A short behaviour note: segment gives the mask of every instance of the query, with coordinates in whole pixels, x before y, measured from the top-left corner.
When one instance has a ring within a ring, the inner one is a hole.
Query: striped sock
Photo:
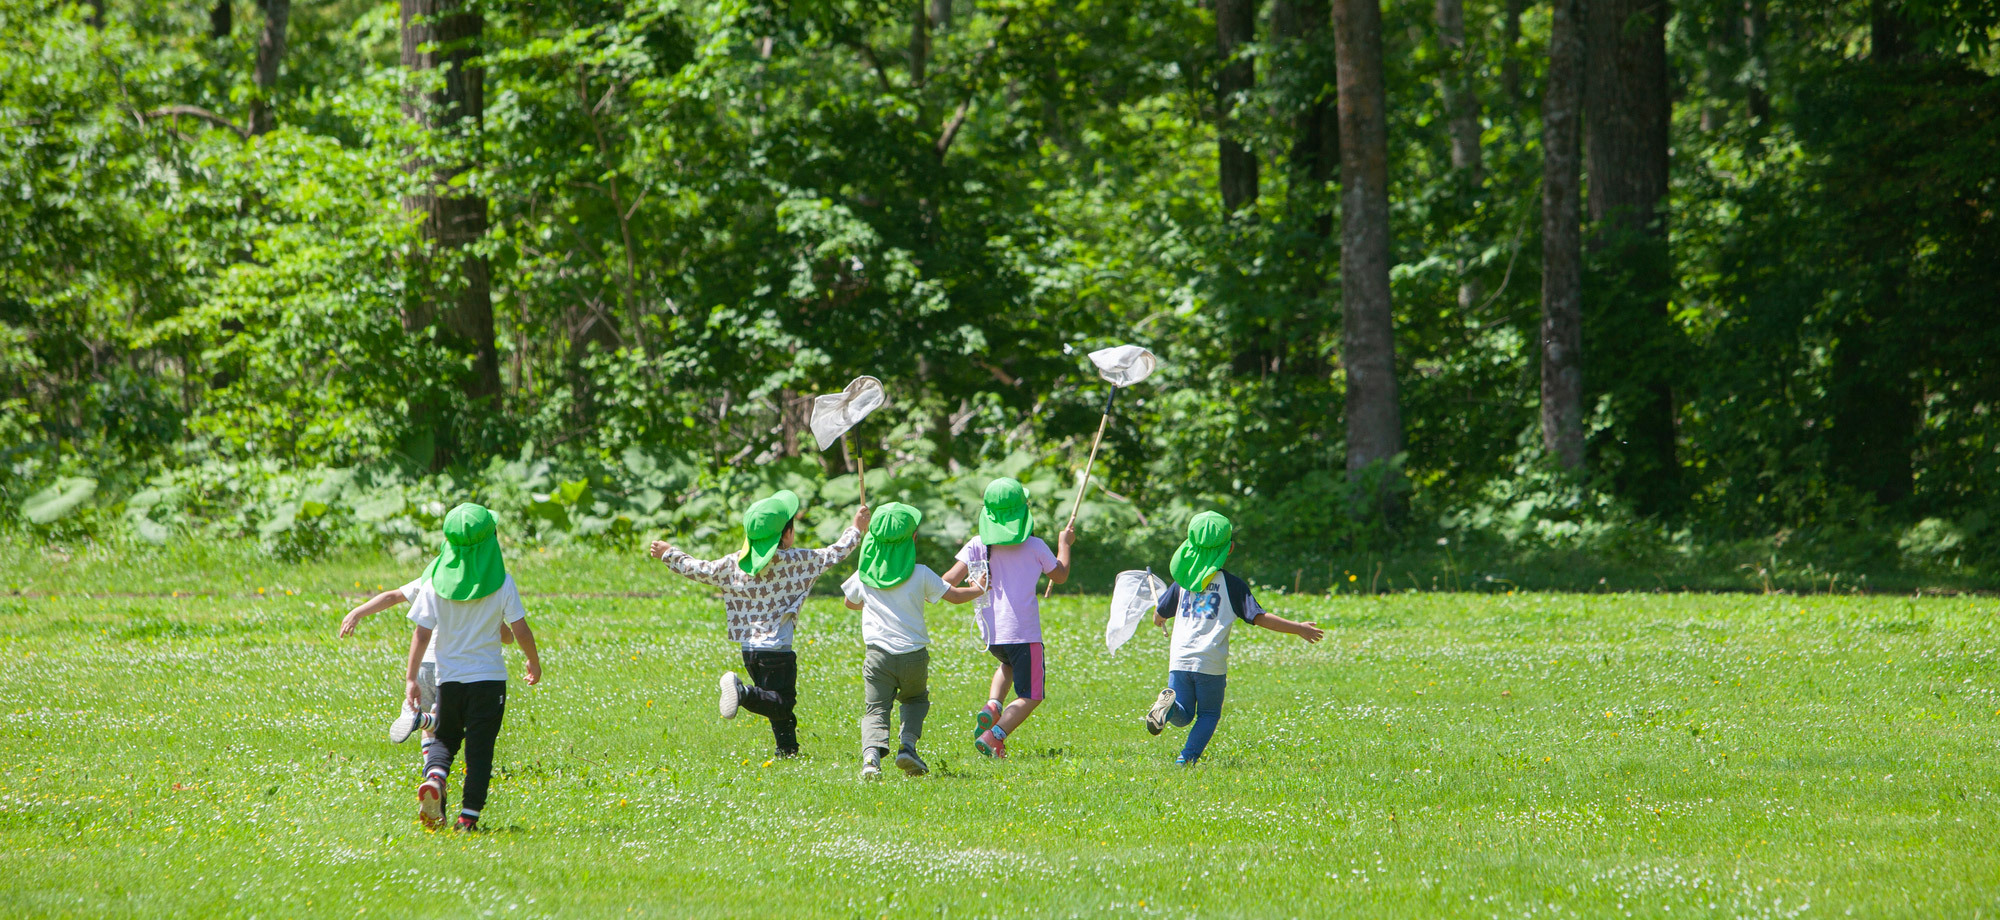
[[[467,817],[475,820],[480,817],[480,811],[467,808],[461,808],[461,817]]]
[[[426,780],[435,780],[441,784],[445,782],[447,777],[446,769],[440,767],[429,769],[426,774]]]

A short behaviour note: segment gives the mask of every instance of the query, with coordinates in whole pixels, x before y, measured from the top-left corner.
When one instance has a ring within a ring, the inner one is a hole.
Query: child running
[[[1174,621],[1167,688],[1162,690],[1144,720],[1149,733],[1159,735],[1165,723],[1180,727],[1194,723],[1176,763],[1190,765],[1198,762],[1218,725],[1225,693],[1230,630],[1237,618],[1277,632],[1295,634],[1308,643],[1320,641],[1324,632],[1312,622],[1292,622],[1263,610],[1242,579],[1222,569],[1233,546],[1231,521],[1210,510],[1194,516],[1189,525],[1187,538],[1172,557],[1170,569],[1173,580],[1157,604],[1154,620],[1155,627]]]
[[[770,720],[777,758],[790,758],[800,752],[796,733],[797,659],[792,647],[795,619],[815,579],[847,556],[871,521],[867,505],[858,508],[852,524],[833,545],[817,550],[794,548],[794,526],[802,504],[795,493],[786,489],[755,503],[744,513],[745,548],[714,560],[699,560],[665,542],[654,541],[649,554],[686,578],[721,589],[730,640],[739,642],[750,684],[744,684],[732,670],[721,674],[719,712],[727,720],[743,707]]]
[[[1052,554],[1044,541],[1032,535],[1033,523],[1024,486],[1013,478],[994,480],[985,491],[978,536],[963,546],[944,578],[946,585],[959,585],[975,565],[987,570],[991,603],[979,605],[980,627],[989,651],[1000,662],[990,683],[989,701],[975,713],[974,744],[982,754],[1005,758],[1005,742],[1045,698],[1044,659],[1037,589],[1040,578],[1046,574],[1051,584],[1063,584],[1068,578],[1075,533],[1072,526],[1060,533],[1057,553]],[[1001,708],[1010,682],[1017,698]]]
[[[507,674],[498,631],[507,628],[526,658],[525,681],[532,686],[542,679],[538,652],[515,582],[505,570],[492,513],[480,505],[464,503],[450,510],[444,521],[445,544],[422,578],[412,584],[410,620],[416,625],[406,668],[406,707],[412,713],[425,712],[420,676],[427,649],[435,643],[436,692],[435,739],[426,756],[425,778],[418,788],[419,813],[427,827],[442,826],[446,781],[462,743],[466,757],[465,785],[455,828],[466,832],[476,828],[487,798],[495,745],[504,718]]]
[[[433,731],[436,719],[437,688],[436,665],[436,647],[435,643],[426,646],[418,677],[421,709],[411,709],[406,700],[399,704],[399,714],[392,719],[388,730],[389,742],[399,744],[403,742],[414,732],[421,731],[419,770],[421,774],[435,739]],[[362,621],[376,613],[402,603],[413,603],[419,596],[428,576],[420,575],[418,579],[398,589],[382,592],[349,611],[343,619],[337,636],[343,638],[352,635]],[[505,645],[513,642],[512,632],[504,624],[500,628],[500,639]]]
[[[865,704],[861,719],[863,780],[880,777],[882,758],[888,754],[890,702],[901,703],[901,733],[895,764],[910,776],[923,776],[929,770],[916,748],[930,704],[927,690],[929,655],[923,605],[940,601],[963,605],[983,593],[984,584],[950,588],[932,569],[915,561],[914,536],[923,518],[920,510],[903,503],[887,503],[874,514],[860,548],[857,571],[842,585],[847,609],[862,611],[861,629],[866,650],[863,665]]]

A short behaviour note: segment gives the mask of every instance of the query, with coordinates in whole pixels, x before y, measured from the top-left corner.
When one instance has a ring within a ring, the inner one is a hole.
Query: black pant
[[[506,681],[492,680],[466,683],[448,682],[439,684],[436,735],[438,744],[433,746],[426,762],[426,774],[442,769],[447,775],[462,741],[466,757],[466,776],[461,800],[462,808],[476,813],[483,809],[491,776],[495,743],[504,718]]]
[[[777,752],[781,754],[797,753],[798,747],[794,709],[797,698],[797,657],[794,651],[768,651],[743,649],[742,657],[752,685],[743,688],[739,706],[770,720]]]

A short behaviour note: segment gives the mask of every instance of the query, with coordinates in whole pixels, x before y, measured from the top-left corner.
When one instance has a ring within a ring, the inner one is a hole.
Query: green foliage
[[[1580,553],[1610,564],[1675,565],[1780,543],[1831,554],[1808,565],[1981,579],[1997,561],[1981,522],[2000,515],[2000,339],[1990,312],[2000,277],[1994,138],[2000,122],[1991,3],[1907,3],[1879,21],[1865,3],[1676,3],[1668,44],[1676,98],[1666,244],[1598,253],[1591,262],[1585,368],[1593,449],[1587,475],[1559,476],[1538,463],[1542,9],[1530,9],[1510,41],[1504,3],[1467,3],[1464,60],[1482,115],[1480,176],[1453,166],[1441,84],[1459,56],[1439,41],[1431,3],[1384,4],[1397,349],[1407,450],[1396,467],[1350,476],[1343,442],[1332,35],[1318,3],[1261,4],[1250,92],[1217,101],[1214,10],[1179,0],[957,2],[913,44],[911,3],[482,4],[482,122],[433,133],[406,118],[404,102],[449,76],[404,70],[395,8],[340,3],[295,9],[277,86],[250,84],[259,15],[245,7],[228,39],[209,38],[203,10],[111,0],[98,28],[86,4],[0,3],[0,310],[0,524],[53,541],[248,538],[289,559],[324,545],[422,547],[438,505],[476,497],[506,511],[530,541],[606,546],[663,531],[719,548],[742,497],[788,483],[832,506],[848,500],[839,464],[802,457],[799,400],[867,372],[888,382],[892,408],[857,432],[856,447],[885,492],[935,508],[939,535],[954,535],[979,477],[1026,462],[1053,527],[1105,397],[1081,353],[1136,340],[1163,358],[1161,373],[1121,399],[1095,468],[1108,497],[1085,504],[1091,539],[1135,559],[1158,557],[1193,508],[1221,507],[1263,546],[1272,577],[1320,574],[1448,542],[1514,561]],[[464,285],[475,254],[490,270],[500,394],[470,398],[464,333],[426,307],[426,291]],[[465,163],[450,192],[484,200],[489,229],[461,251],[427,249],[414,200],[432,163]],[[1214,177],[1218,123],[1260,160],[1260,196],[1237,218],[1222,215]],[[1676,469],[1634,445],[1654,385],[1670,388]],[[1357,503],[1356,482],[1385,474],[1407,510]],[[270,99],[278,128],[245,137],[251,96]],[[1956,547],[1904,536],[1934,519],[1967,535]],[[1640,326],[1618,305],[1661,296],[1669,314]],[[1873,54],[1871,29],[1900,22],[1901,52]]]

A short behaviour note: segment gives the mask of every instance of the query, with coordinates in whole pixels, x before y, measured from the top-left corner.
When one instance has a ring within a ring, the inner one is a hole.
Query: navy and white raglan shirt
[[[1157,604],[1156,611],[1160,617],[1175,619],[1169,670],[1215,675],[1226,675],[1230,629],[1237,620],[1252,623],[1265,612],[1250,592],[1246,582],[1226,571],[1219,571],[1202,590],[1188,591],[1171,582]]]

